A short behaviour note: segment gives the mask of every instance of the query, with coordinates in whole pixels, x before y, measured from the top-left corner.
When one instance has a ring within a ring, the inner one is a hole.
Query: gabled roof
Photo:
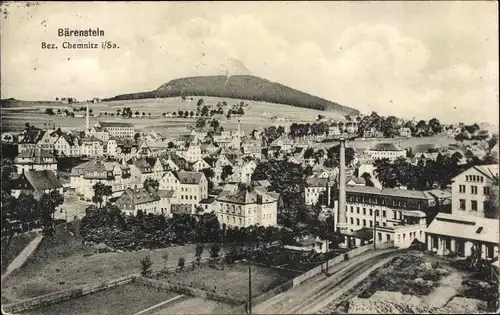
[[[495,180],[495,176],[498,180],[499,165],[495,164],[490,164],[492,165],[480,165],[474,166],[470,168],[459,174],[453,178],[452,177],[452,181],[459,177],[463,174],[470,171],[472,169],[476,170],[477,171],[483,175],[491,180]]]
[[[234,192],[230,192],[224,191],[217,197],[217,201],[233,203],[242,204],[268,203],[276,202],[278,200],[271,196],[261,189],[253,189],[250,191],[246,189],[239,189]]]
[[[26,129],[23,132],[23,137],[19,143],[30,143],[34,144],[36,143],[44,136],[45,132],[41,129],[37,128],[33,126],[29,126],[31,127]]]
[[[181,184],[199,184],[203,176],[204,176],[202,172],[191,172],[181,171],[177,172],[175,171],[171,171],[172,174],[178,179]]]
[[[444,235],[454,237],[498,244],[499,234],[499,229],[498,220],[465,215],[456,215],[444,213],[438,213],[427,229],[426,233],[429,233],[439,235]]]
[[[37,191],[50,190],[62,188],[62,185],[53,172],[49,170],[44,170],[42,171],[25,171],[24,176]]]
[[[326,187],[329,181],[328,178],[321,178],[313,177],[311,178],[307,178],[306,181],[306,186],[309,187]]]
[[[434,198],[423,191],[418,191],[401,189],[385,188],[381,191],[381,190],[375,187],[369,186],[352,186],[348,185],[346,188],[346,192],[351,193],[359,193],[383,196],[397,197],[417,199],[423,199],[428,200]]]
[[[82,139],[82,143],[84,143],[99,142],[101,145],[103,142],[103,141],[99,139],[94,136],[89,136],[91,137],[84,137],[86,138]]]
[[[153,202],[158,201],[160,200],[160,196],[152,189],[137,188],[135,189],[127,188],[124,192],[123,194],[125,194],[129,196],[132,200],[134,204],[141,204]]]

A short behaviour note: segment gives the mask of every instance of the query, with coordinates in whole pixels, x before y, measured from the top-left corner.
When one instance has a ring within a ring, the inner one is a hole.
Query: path
[[[288,291],[278,295],[254,307],[253,312],[260,314],[306,314],[317,313],[322,309],[331,303],[365,279],[371,272],[380,267],[395,257],[408,250],[405,249],[385,249],[377,251],[370,251],[331,267],[328,276],[324,274],[319,275]]]
[[[432,307],[436,307],[438,308],[442,307],[448,303],[450,299],[454,297],[458,292],[458,290],[461,286],[464,276],[461,272],[452,272],[451,274],[445,277],[440,281],[440,285],[436,288],[433,291],[423,298],[423,302]]]
[[[43,235],[39,235],[34,238],[9,265],[4,273],[1,277],[1,282],[3,282],[7,277],[9,275],[15,270],[21,267],[31,255],[37,248],[43,238]]]

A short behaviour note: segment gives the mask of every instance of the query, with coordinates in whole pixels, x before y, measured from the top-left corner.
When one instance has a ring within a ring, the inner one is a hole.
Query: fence
[[[176,292],[180,294],[208,299],[213,300],[218,302],[222,302],[234,306],[241,306],[242,302],[241,300],[225,294],[223,295],[212,291],[212,292],[180,284],[175,284],[156,280],[142,277],[136,278],[136,281],[144,285],[148,286],[153,287],[159,290],[171,291]]]
[[[368,250],[373,249],[373,244],[367,244],[369,245],[362,246],[340,255],[316,267],[293,279],[293,288],[299,285],[303,282],[326,270],[328,266],[332,266],[347,260],[353,257],[360,255]],[[376,249],[384,249],[389,248],[394,246],[394,241],[388,241],[390,242],[378,243],[376,245]]]
[[[41,307],[50,305],[90,294],[122,285],[131,283],[136,279],[137,275],[132,275],[100,283],[96,285],[88,285],[77,288],[67,290],[53,293],[41,296],[31,299],[19,302],[8,304],[3,306],[3,311],[10,313],[14,313],[26,311]]]

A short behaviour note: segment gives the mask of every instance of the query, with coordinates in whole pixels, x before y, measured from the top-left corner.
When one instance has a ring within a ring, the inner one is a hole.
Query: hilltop
[[[223,97],[267,102],[272,103],[289,105],[297,107],[328,111],[334,111],[344,114],[355,115],[360,114],[358,110],[305,93],[291,88],[284,85],[254,76],[250,75],[233,75],[232,76],[220,75],[215,76],[207,76],[183,78],[172,80],[162,85],[154,91],[125,94],[102,100],[104,101],[128,100],[152,98],[161,98],[187,96],[204,96]]]

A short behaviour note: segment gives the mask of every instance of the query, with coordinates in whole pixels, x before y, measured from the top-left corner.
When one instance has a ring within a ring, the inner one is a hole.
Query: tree
[[[200,129],[204,128],[206,124],[206,120],[203,118],[198,118],[196,122],[196,128],[200,128]]]
[[[101,182],[97,182],[93,187],[94,192],[94,196],[92,198],[92,202],[96,204],[99,208],[102,208],[102,205],[104,201],[104,198],[112,195],[112,188],[111,186],[107,186]]]
[[[208,106],[204,105],[206,106],[203,106],[201,112],[201,116],[208,116],[209,110]]]
[[[151,113],[149,111],[148,116],[151,117]]]
[[[245,113],[243,109],[243,108],[240,107],[237,111],[237,114],[240,115],[244,115]]]
[[[303,155],[304,159],[308,159],[312,157],[314,153],[314,149],[310,147],[306,149]]]
[[[222,180],[225,181],[227,177],[233,174],[233,169],[231,165],[225,165],[222,170],[221,177]]]
[[[141,135],[139,132],[136,132],[134,136],[134,139],[136,142],[140,139]]]
[[[220,245],[218,243],[214,243],[212,244],[211,245],[209,249],[210,257],[211,258],[217,258],[219,257],[219,253],[221,249]]]
[[[0,161],[1,179],[2,186],[2,190],[9,192],[10,192],[11,177],[11,174],[15,173],[17,169],[16,165],[15,165],[11,159],[6,158],[2,158]]]
[[[218,119],[212,119],[210,123],[210,128],[211,126],[214,130],[218,130],[216,129],[219,128],[220,124]]]
[[[195,254],[196,261],[199,267],[201,259],[201,258],[204,248],[203,244],[198,244],[196,245]]]
[[[168,252],[164,252],[166,253],[163,253],[162,257],[164,261],[165,267],[166,270],[168,267],[168,260],[169,256]]]
[[[441,133],[443,128],[439,120],[435,118],[431,118],[433,119],[429,120],[429,127],[435,135],[436,134]]]
[[[135,114],[135,116],[139,116],[140,115],[139,111],[137,111],[133,114]]]
[[[181,271],[183,271],[185,267],[185,258],[183,257],[179,257],[178,262],[178,266]]]
[[[140,261],[141,265],[141,274],[142,276],[146,276],[150,274],[151,272],[152,263],[149,256],[146,256]]]
[[[199,99],[197,103],[197,107],[200,107],[204,105],[204,101],[201,97],[201,99]]]
[[[192,111],[189,113],[190,117],[193,117],[194,116],[194,112]]]
[[[73,112],[72,111],[69,115],[73,118],[75,117],[75,113]]]
[[[141,116],[145,116],[145,112],[142,112]]]
[[[373,187],[374,185],[373,181],[372,183],[372,178],[371,174],[370,174],[366,172],[364,172],[361,176],[365,181],[365,185],[368,186]]]
[[[148,178],[144,181],[143,185],[144,189],[148,190],[149,187],[153,188],[156,192],[159,188],[159,184],[158,180],[152,179],[153,178]]]
[[[184,111],[184,116],[186,119],[189,115],[189,112],[188,111]]]
[[[186,100],[186,96],[182,95],[184,96],[181,96],[182,101],[185,101]]]
[[[45,111],[46,114],[51,115],[49,116],[55,115],[55,114],[52,108],[47,108]]]
[[[39,201],[39,211],[43,226],[44,226],[44,232],[50,235],[53,233],[53,216],[56,210],[56,208],[63,204],[65,198],[56,190],[54,190],[49,193],[44,193],[41,197]]]
[[[171,140],[169,143],[168,141],[167,148],[174,148],[175,146],[175,145]]]

